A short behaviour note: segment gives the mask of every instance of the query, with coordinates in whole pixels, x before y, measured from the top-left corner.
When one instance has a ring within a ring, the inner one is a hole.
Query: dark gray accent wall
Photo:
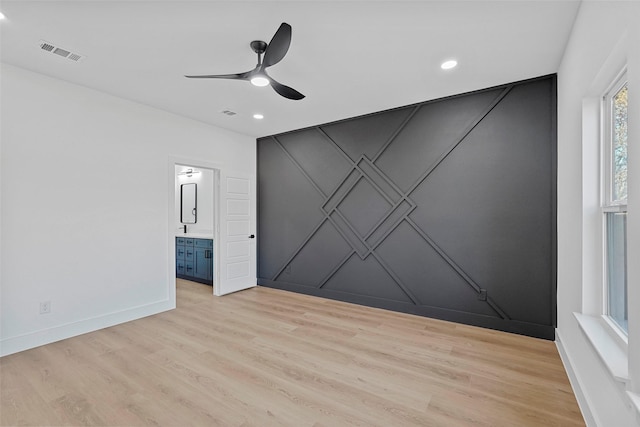
[[[544,338],[553,340],[555,323],[556,161],[556,79],[553,75],[258,139],[258,284],[293,291]]]

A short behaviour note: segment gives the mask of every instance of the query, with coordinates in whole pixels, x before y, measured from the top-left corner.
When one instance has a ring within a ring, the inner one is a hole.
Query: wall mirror
[[[195,224],[197,221],[197,185],[198,184],[194,183],[181,184],[181,214],[180,219],[181,223],[186,224]]]

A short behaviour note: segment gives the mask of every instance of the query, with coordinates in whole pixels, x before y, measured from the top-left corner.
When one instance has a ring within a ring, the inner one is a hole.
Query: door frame
[[[220,268],[216,268],[220,263],[220,251],[219,247],[220,235],[220,179],[221,165],[196,159],[184,158],[170,156],[168,160],[168,262],[167,278],[169,299],[175,309],[176,303],[176,274],[175,251],[175,239],[178,234],[176,226],[177,222],[177,218],[175,210],[175,202],[178,195],[176,192],[176,166],[185,166],[210,170],[213,172],[213,201],[214,205],[213,212],[213,250],[214,254],[213,261],[213,295],[220,296]]]

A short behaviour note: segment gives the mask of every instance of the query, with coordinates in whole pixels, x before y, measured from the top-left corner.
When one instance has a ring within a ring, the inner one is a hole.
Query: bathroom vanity
[[[179,278],[203,283],[209,285],[213,285],[213,239],[207,238],[200,238],[188,236],[176,236],[175,242],[176,248],[176,277]]]

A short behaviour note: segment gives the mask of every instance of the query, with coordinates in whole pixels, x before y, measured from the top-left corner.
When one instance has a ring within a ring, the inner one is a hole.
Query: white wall
[[[573,313],[597,314],[602,304],[602,297],[598,293],[601,281],[601,229],[599,216],[598,181],[598,145],[590,135],[595,130],[589,120],[582,121],[583,109],[598,103],[602,82],[610,78],[618,63],[627,62],[629,83],[629,202],[628,227],[629,341],[628,358],[632,384],[627,388],[636,392],[640,391],[640,266],[640,192],[640,27],[640,2],[583,1],[558,74],[558,324],[557,335],[570,372],[574,377],[572,382],[585,410],[587,421],[593,425],[622,427],[639,425],[635,413],[626,397],[624,383],[614,380],[579,327]]]
[[[167,184],[174,179],[170,158],[194,159],[255,175],[255,139],[4,64],[1,69],[1,225],[0,354],[6,354],[173,308],[175,304],[175,285],[169,278],[170,249],[168,236],[175,224],[168,222],[175,202]],[[39,315],[39,304],[51,300],[51,314]]]

